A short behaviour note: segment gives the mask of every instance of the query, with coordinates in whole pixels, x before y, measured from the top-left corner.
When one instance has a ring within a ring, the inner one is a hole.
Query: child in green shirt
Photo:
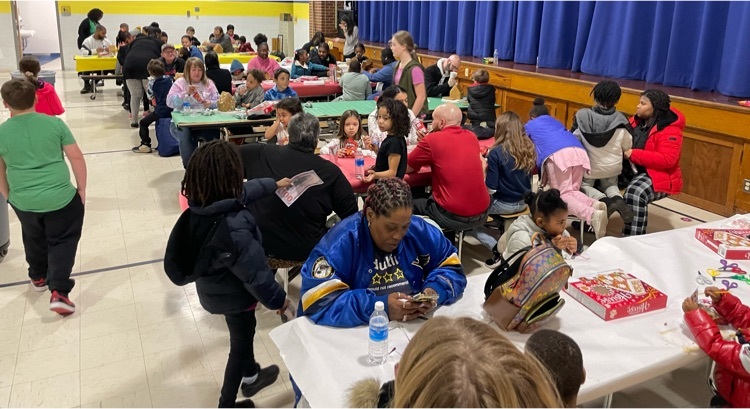
[[[31,285],[35,291],[45,291],[48,287],[51,292],[50,309],[62,315],[75,313],[75,304],[67,297],[75,282],[70,278],[83,225],[86,182],[87,174],[84,157],[68,127],[59,118],[36,113],[34,109],[36,90],[30,82],[15,78],[3,84],[0,91],[4,106],[10,110],[12,117],[0,125],[0,194],[7,198],[16,213],[21,224],[23,240]],[[75,177],[77,188],[71,184],[69,172],[63,154],[68,157]]]

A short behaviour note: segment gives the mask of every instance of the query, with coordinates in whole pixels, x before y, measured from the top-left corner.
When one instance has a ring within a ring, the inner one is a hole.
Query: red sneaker
[[[39,292],[43,292],[47,290],[48,288],[45,282],[46,280],[43,278],[36,280],[31,279],[29,280],[32,287],[35,291]]]
[[[71,314],[75,312],[75,304],[65,295],[60,294],[56,291],[52,291],[52,294],[50,300],[50,310],[62,315],[67,315]]]

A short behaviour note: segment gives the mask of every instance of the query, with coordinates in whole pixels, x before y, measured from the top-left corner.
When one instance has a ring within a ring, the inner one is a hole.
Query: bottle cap
[[[375,310],[378,311],[383,311],[384,309],[384,305],[382,301],[377,301],[375,304]]]

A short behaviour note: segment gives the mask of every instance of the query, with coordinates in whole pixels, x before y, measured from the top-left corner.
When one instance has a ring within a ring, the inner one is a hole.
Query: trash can
[[[42,79],[46,82],[51,84],[54,88],[56,76],[56,71],[52,70],[41,70],[38,78]],[[22,79],[26,77],[19,71],[14,71],[10,74],[12,78],[18,78]]]
[[[0,193],[0,262],[4,259],[7,254],[10,242],[10,238],[9,219],[8,210],[9,206],[5,198]]]

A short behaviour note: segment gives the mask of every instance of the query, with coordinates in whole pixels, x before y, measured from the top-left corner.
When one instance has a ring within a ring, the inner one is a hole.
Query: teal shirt
[[[71,182],[70,173],[63,154],[63,146],[70,145],[76,142],[70,130],[60,118],[36,113],[30,113],[12,117],[0,125],[0,155],[5,163],[9,189],[9,202],[15,207],[23,211],[44,213],[61,209],[69,203],[76,193],[76,189]]]

